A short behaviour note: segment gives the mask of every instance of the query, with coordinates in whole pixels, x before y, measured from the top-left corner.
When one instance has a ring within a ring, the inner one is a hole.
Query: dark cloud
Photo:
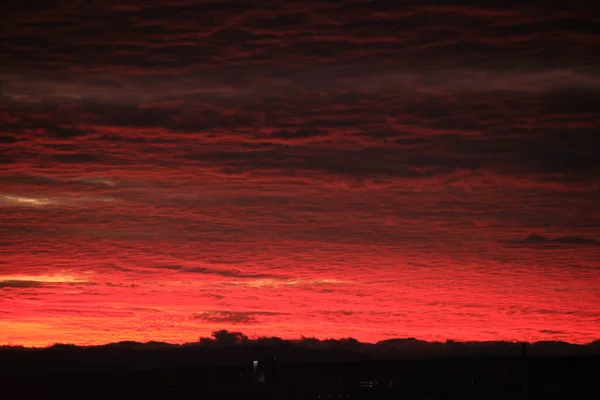
[[[563,335],[567,332],[561,331],[552,330],[548,329],[544,329],[546,330],[541,330],[540,333],[548,334]]]
[[[67,154],[58,154],[53,157],[58,161],[65,163],[72,163],[76,164],[85,163],[92,163],[98,161],[98,157],[94,154],[74,153],[69,153]]]
[[[0,143],[9,144],[15,143],[19,140],[13,136],[9,135],[0,135]]]
[[[173,271],[185,274],[200,275],[211,275],[228,278],[253,279],[283,279],[288,278],[284,275],[278,274],[254,273],[250,271],[246,272],[240,270],[232,267],[228,269],[223,268],[188,266],[176,265],[155,265],[151,266],[147,266],[142,269],[123,269],[130,272],[140,272],[156,270],[157,271]],[[232,265],[241,263],[240,261],[234,262],[236,260],[223,260],[219,262],[215,262],[218,260],[211,260],[210,263],[225,264],[232,264]]]
[[[222,269],[202,267],[193,267],[191,268],[186,268],[182,270],[184,272],[196,274],[218,275],[219,276],[231,278],[261,279],[264,278],[281,278],[284,276],[273,274],[265,274],[248,272],[244,272],[234,269]]]
[[[148,267],[152,269],[164,270],[179,271],[183,270],[183,267],[178,265],[156,265],[154,266]]]
[[[262,311],[208,311],[194,314],[193,318],[195,319],[212,323],[229,324],[251,324],[257,322],[257,317],[264,316],[277,316],[284,315],[284,313]]]
[[[536,234],[532,234],[520,240],[504,240],[503,243],[515,246],[545,246],[549,245],[568,246],[599,246],[600,242],[592,238],[577,236],[573,236],[553,237],[551,238]]]
[[[557,65],[565,65],[591,57],[590,49],[598,26],[581,5],[576,7],[563,2],[524,2],[518,6],[510,5],[498,6],[452,2],[436,6],[431,2],[360,1],[338,2],[307,1],[301,4],[275,3],[268,1],[244,2],[235,1],[174,3],[168,5],[135,2],[135,11],[103,4],[83,7],[69,0],[56,5],[53,19],[47,17],[47,10],[34,8],[18,13],[11,11],[14,17],[7,28],[11,34],[2,38],[6,56],[14,63],[13,68],[46,68],[51,71],[59,70],[64,63],[75,65],[80,72],[104,70],[155,74],[203,69],[221,69],[221,75],[250,66],[270,66],[276,63],[304,66],[316,63],[334,65],[368,65],[373,62],[389,66],[415,65],[432,56],[443,65],[509,65],[519,60],[524,66],[553,62]],[[565,33],[555,40],[538,32]],[[562,11],[559,16],[553,11],[559,3]]]
[[[135,284],[133,283],[129,284],[119,283],[106,282],[105,285],[111,287],[120,287],[135,288],[140,286],[139,284]]]
[[[44,286],[43,282],[30,281],[18,280],[3,280],[5,281],[0,281],[0,289],[9,288],[36,288]]]

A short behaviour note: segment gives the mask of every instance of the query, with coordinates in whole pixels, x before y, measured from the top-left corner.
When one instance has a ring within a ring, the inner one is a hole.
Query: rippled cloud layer
[[[241,329],[250,335],[352,337],[365,341],[407,336],[428,340],[564,340],[581,343],[600,338],[600,135],[600,73],[598,52],[600,28],[590,2],[497,1],[490,7],[474,1],[217,1],[181,0],[6,3],[0,12],[11,16],[2,30],[0,134],[0,336],[5,343],[35,345],[65,342],[85,344],[124,340],[190,341],[218,329]]]

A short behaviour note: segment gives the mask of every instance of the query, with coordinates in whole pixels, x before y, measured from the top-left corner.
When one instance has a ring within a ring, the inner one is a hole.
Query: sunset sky
[[[479,0],[213,1],[188,0],[2,1],[0,37],[0,344],[40,346],[56,343],[99,344],[124,340],[192,342],[221,328],[256,336],[355,338],[366,342],[408,336],[426,340],[563,340],[581,344],[600,338],[600,48],[600,15],[594,12],[594,1],[493,1],[489,7]]]

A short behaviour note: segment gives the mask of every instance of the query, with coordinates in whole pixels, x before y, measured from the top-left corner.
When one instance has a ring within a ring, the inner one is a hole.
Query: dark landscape
[[[331,340],[304,339],[293,341],[271,338],[249,339],[240,333],[220,331],[198,342],[181,345],[125,342],[93,347],[58,345],[41,349],[5,347],[0,350],[0,382],[7,399],[25,399],[239,399],[250,398],[297,399],[453,399],[560,399],[592,392],[596,384],[594,374],[600,365],[600,341],[585,345],[574,345],[558,342],[517,343],[499,342],[477,343],[430,343],[409,339],[388,340],[373,344],[361,343],[351,339]]]

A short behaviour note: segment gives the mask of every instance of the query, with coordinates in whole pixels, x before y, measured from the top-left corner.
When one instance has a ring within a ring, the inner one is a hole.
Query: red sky
[[[600,116],[599,25],[588,2],[499,1],[486,8],[480,1],[306,1],[302,2],[165,0],[65,2],[9,2],[0,6],[0,14],[11,16],[0,32],[2,96],[0,112],[0,344],[46,345],[58,342],[96,344],[124,340],[193,341],[217,329],[234,329],[249,335],[349,337],[371,342],[396,336],[432,340],[564,340],[582,344],[600,338]]]

